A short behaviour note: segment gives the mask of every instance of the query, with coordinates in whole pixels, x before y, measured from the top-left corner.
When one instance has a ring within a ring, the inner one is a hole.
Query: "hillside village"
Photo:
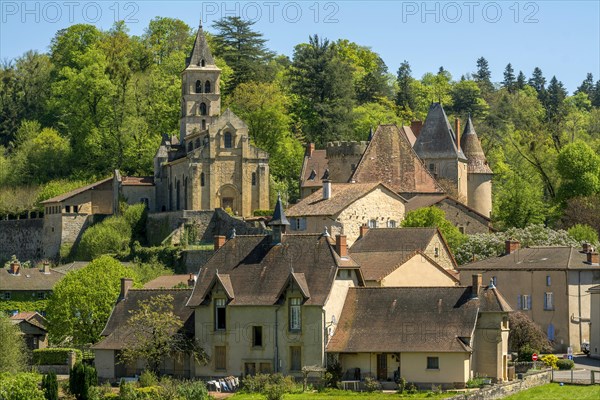
[[[586,352],[600,359],[600,308],[593,298],[600,290],[600,262],[596,245],[565,235],[563,244],[535,244],[499,234],[493,220],[493,171],[471,115],[450,120],[441,102],[430,102],[426,116],[407,125],[381,123],[371,128],[366,141],[306,142],[297,182],[299,197],[291,202],[285,193],[274,193],[271,155],[252,140],[247,122],[221,103],[222,70],[216,63],[204,30],[199,27],[181,75],[179,135],[164,134],[153,158],[153,175],[129,175],[115,168],[108,177],[63,192],[41,202],[42,210],[29,213],[27,218],[0,221],[0,258],[7,262],[0,272],[0,309],[18,327],[38,371],[75,376],[76,363],[94,366],[97,382],[137,381],[146,374],[201,381],[212,394],[237,391],[248,377],[279,374],[301,382],[358,391],[375,390],[412,390],[464,391],[483,385],[508,388],[514,382],[528,382],[522,369],[533,353],[563,355]],[[471,234],[495,238],[496,253],[456,251]],[[130,233],[108,248],[110,229]],[[103,294],[93,307],[84,304],[95,300],[87,291]],[[533,331],[531,342],[515,336]],[[56,353],[65,360],[46,362]]]

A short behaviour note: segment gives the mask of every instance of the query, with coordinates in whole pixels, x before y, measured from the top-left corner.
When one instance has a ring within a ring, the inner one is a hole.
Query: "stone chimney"
[[[194,276],[191,272],[189,275],[188,282],[187,280],[188,287],[192,288],[196,285],[195,284],[196,281]]]
[[[510,239],[509,239],[505,241],[505,254],[510,254],[520,249],[520,242],[516,240]]]
[[[460,145],[461,126],[459,118],[455,118],[455,127],[456,142],[457,150],[459,151],[461,150]]]
[[[226,237],[223,235],[215,235],[214,238],[214,251],[216,251],[220,249],[224,245],[226,241]]]
[[[594,252],[590,251],[591,252],[587,252],[587,263],[593,265],[598,265],[600,264],[600,260],[598,252]]]
[[[313,143],[308,143],[306,146],[306,156],[311,157],[315,149],[315,144]]]
[[[44,261],[43,264],[42,268],[42,272],[45,274],[50,274],[50,266],[48,261]]]
[[[582,245],[582,251],[583,253],[587,253],[591,251],[593,249],[590,243],[586,242],[585,241]]]
[[[11,261],[9,269],[9,272],[14,275],[18,275],[20,270],[20,262],[18,261]]]
[[[423,122],[421,121],[412,121],[411,124],[411,129],[415,136],[417,139],[423,126]]]
[[[348,256],[347,247],[347,243],[346,236],[344,235],[337,235],[336,238],[336,251],[340,257],[346,257]]]
[[[472,277],[472,296],[473,298],[478,297],[478,295],[481,289],[483,281],[482,280],[482,274],[473,274]]]
[[[369,227],[365,224],[364,224],[360,226],[360,236],[358,237],[364,237],[364,236],[367,232],[369,229]]]
[[[325,180],[323,180],[323,200],[327,200],[331,198],[331,181],[327,179]]]
[[[120,293],[118,301],[121,301],[127,298],[128,291],[132,288],[133,284],[133,279],[131,278],[121,278],[121,286]]]

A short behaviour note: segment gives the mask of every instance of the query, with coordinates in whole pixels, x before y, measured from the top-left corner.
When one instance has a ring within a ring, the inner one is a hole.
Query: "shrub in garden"
[[[204,382],[200,381],[184,381],[178,383],[177,388],[177,393],[182,400],[201,400],[208,399],[208,391]]]
[[[518,355],[518,361],[532,361],[532,356],[534,353],[538,353],[538,351],[532,348],[530,345],[527,344],[519,348]]]
[[[46,348],[42,349],[36,349],[32,351],[33,357],[33,363],[36,365],[66,365],[68,357],[70,352],[74,352],[77,360],[82,360],[82,351],[78,349],[68,348]]]
[[[542,357],[541,360],[546,366],[551,368],[553,369],[557,369],[557,361],[560,359],[555,355],[553,354],[549,354]]]
[[[290,393],[294,391],[295,383],[292,377],[288,376],[284,376],[281,374],[257,374],[253,376],[247,376],[243,379],[242,384],[245,391],[249,393],[258,393],[267,394],[267,389],[273,392],[277,391],[272,386],[278,386],[282,388],[284,393]]]
[[[5,400],[44,400],[44,392],[38,388],[39,377],[37,374],[29,373],[0,373],[0,399]]]
[[[42,377],[42,390],[44,391],[44,395],[46,400],[58,400],[58,383],[56,375],[53,371]]]
[[[97,373],[95,368],[78,361],[70,372],[69,381],[69,391],[75,396],[77,400],[90,400],[89,388],[93,386],[97,386],[98,382]]]
[[[370,377],[366,377],[364,382],[365,386],[365,390],[368,392],[372,392],[379,391],[380,389],[380,385],[378,381]]]
[[[77,253],[77,258],[83,260],[92,260],[104,254],[115,254],[121,256],[125,256],[129,254],[129,247],[131,239],[132,231],[130,226],[124,218],[115,216],[107,218],[101,222],[86,229],[78,246]]]
[[[144,370],[140,376],[139,379],[138,383],[140,387],[149,387],[158,385],[158,379],[154,373],[148,370]]]
[[[559,359],[556,364],[559,370],[570,370],[574,368],[574,362],[573,360],[563,359]]]

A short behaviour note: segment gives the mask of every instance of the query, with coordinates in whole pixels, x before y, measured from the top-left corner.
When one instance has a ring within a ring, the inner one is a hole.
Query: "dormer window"
[[[211,93],[211,85],[210,81],[207,80],[205,83],[205,93]]]
[[[204,102],[200,104],[200,114],[203,115],[207,115],[207,107],[205,103]]]
[[[232,148],[233,142],[232,134],[230,132],[226,132],[224,135],[224,147],[227,148]]]
[[[202,82],[201,80],[197,80],[195,86],[195,92],[198,93],[202,93]]]

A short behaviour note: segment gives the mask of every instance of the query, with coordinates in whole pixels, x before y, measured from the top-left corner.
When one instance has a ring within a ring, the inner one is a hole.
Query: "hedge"
[[[76,360],[82,360],[82,351],[78,349],[68,348],[47,348],[43,349],[39,349],[33,350],[33,361],[34,365],[67,365],[68,354],[73,351],[76,355]]]
[[[570,370],[574,368],[574,362],[573,360],[565,359],[559,359],[556,364],[559,370]]]

